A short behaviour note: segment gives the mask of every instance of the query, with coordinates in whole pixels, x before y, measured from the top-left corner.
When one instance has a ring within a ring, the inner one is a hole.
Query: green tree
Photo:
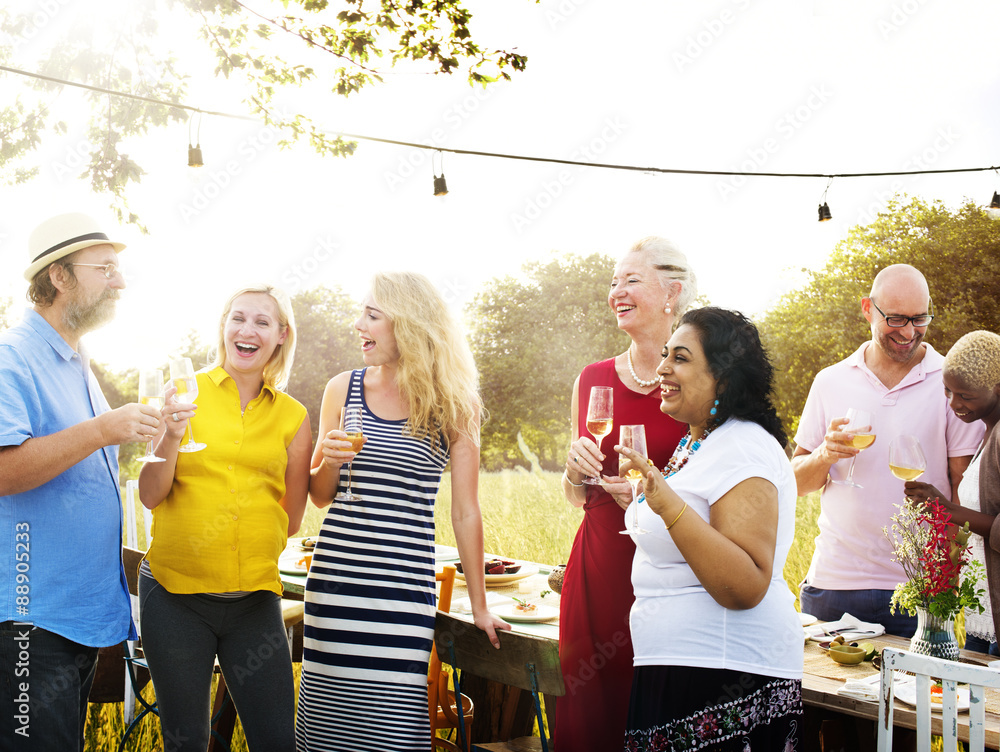
[[[572,386],[581,369],[589,363],[623,352],[629,339],[616,328],[613,314],[607,306],[608,285],[616,261],[608,256],[594,254],[584,258],[569,256],[545,263],[535,262],[523,266],[524,281],[509,276],[492,280],[468,307],[467,314],[472,326],[472,347],[480,372],[483,398],[490,417],[482,431],[483,465],[488,469],[529,465],[530,461],[518,447],[519,433],[545,469],[558,469],[570,437],[570,409]]]
[[[339,289],[316,288],[297,293],[292,300],[297,329],[296,357],[287,391],[303,404],[309,412],[314,442],[318,433],[322,396],[328,380],[338,373],[362,365],[358,338],[353,327],[361,306]]]
[[[961,335],[976,329],[1000,330],[1000,304],[995,293],[1000,287],[1000,224],[970,200],[956,210],[949,210],[941,201],[930,203],[918,198],[896,197],[872,224],[855,227],[835,248],[823,270],[809,273],[810,279],[802,289],[786,294],[760,321],[760,330],[776,368],[776,406],[787,427],[794,431],[816,372],[846,357],[870,337],[870,329],[860,312],[860,299],[868,294],[876,272],[893,263],[908,263],[921,270],[928,279],[936,315],[924,339],[943,355]]]
[[[140,182],[144,169],[125,151],[125,141],[173,121],[185,121],[190,112],[147,100],[183,103],[189,77],[205,78],[208,72],[187,69],[201,59],[186,47],[199,38],[215,57],[215,72],[241,91],[249,113],[280,130],[283,146],[302,139],[322,154],[348,156],[357,145],[330,134],[306,112],[287,111],[287,91],[306,86],[320,88],[308,101],[321,101],[325,92],[344,97],[383,80],[383,73],[401,63],[409,72],[449,74],[462,69],[469,82],[484,85],[524,69],[527,57],[510,51],[484,49],[471,37],[472,14],[460,0],[364,2],[360,0],[282,0],[280,9],[273,3],[266,14],[235,0],[163,0],[120,5],[121,12],[112,17],[100,11],[100,0],[79,4],[51,3],[51,14],[76,14],[66,35],[58,38],[49,31],[58,24],[35,6],[22,13],[0,8],[0,64],[94,87],[129,93],[146,99],[125,98],[97,92],[91,94],[85,174],[96,192],[109,194],[118,219],[140,225],[139,217],[129,209],[126,193],[130,183]],[[60,85],[36,78],[34,93],[27,90],[0,109],[0,181],[17,184],[37,174],[38,166],[26,165],[26,157],[39,146],[44,131],[66,132],[68,126],[55,115]],[[183,17],[189,22],[189,30],[164,34],[161,27],[167,13],[175,27]],[[21,49],[31,50],[30,62],[22,62]]]

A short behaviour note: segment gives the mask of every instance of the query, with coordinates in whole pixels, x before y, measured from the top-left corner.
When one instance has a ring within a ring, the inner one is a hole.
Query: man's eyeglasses
[[[91,267],[101,269],[106,278],[111,279],[116,273],[120,271],[119,267],[115,264],[111,263],[107,264],[73,263],[71,263],[66,266],[76,266]]]
[[[887,315],[880,309],[872,298],[869,298],[872,304],[885,320],[887,325],[892,328],[901,328],[911,323],[916,327],[924,327],[930,324],[935,316],[932,314],[925,314],[909,317],[901,315]]]

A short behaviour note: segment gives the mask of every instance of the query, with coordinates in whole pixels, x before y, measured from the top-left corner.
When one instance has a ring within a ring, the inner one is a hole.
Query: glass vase
[[[910,652],[922,655],[926,655],[955,661],[959,660],[960,650],[954,632],[954,619],[935,616],[925,609],[918,607],[917,612],[917,629],[910,642]]]

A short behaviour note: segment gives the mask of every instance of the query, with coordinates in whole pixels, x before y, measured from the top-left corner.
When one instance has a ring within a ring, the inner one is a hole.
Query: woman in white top
[[[665,348],[659,370],[663,412],[690,426],[664,471],[649,470],[646,459],[629,449],[615,447],[631,465],[645,467],[644,496],[626,512],[626,522],[648,532],[634,534],[637,547],[632,574],[636,600],[629,618],[636,662],[624,749],[797,750],[801,723],[802,632],[791,592],[781,574],[794,535],[796,486],[784,448],[786,436],[769,397],[773,372],[754,325],[741,314],[716,308],[703,308],[686,313]]]

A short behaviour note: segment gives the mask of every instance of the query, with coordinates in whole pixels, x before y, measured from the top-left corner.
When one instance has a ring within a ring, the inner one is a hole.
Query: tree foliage
[[[614,317],[607,304],[608,285],[616,261],[611,257],[595,254],[585,258],[567,256],[547,263],[535,262],[523,266],[524,281],[509,277],[492,280],[466,310],[473,328],[472,345],[480,373],[483,397],[489,416],[482,433],[483,464],[488,469],[530,464],[516,445],[519,433],[545,469],[557,469],[561,464],[570,437],[570,409],[572,385],[584,365],[623,352],[629,339],[615,327]]]
[[[956,210],[949,210],[941,201],[930,203],[918,198],[897,197],[870,225],[856,227],[837,245],[823,269],[809,273],[810,279],[802,289],[786,294],[762,319],[759,327],[776,369],[776,405],[785,425],[794,431],[814,377],[819,370],[846,357],[870,337],[870,328],[860,312],[860,299],[868,294],[877,271],[893,263],[909,263],[923,272],[929,283],[936,317],[928,329],[924,339],[943,355],[960,336],[976,328],[1000,332],[1000,304],[995,293],[1000,287],[1000,224],[970,200]]]
[[[314,442],[318,432],[321,401],[328,380],[342,371],[362,366],[359,341],[353,325],[359,314],[360,305],[340,290],[318,288],[297,293],[292,300],[297,329],[296,357],[287,391],[303,404],[309,412]]]
[[[360,0],[289,0],[262,4],[266,12],[236,0],[167,0],[131,3],[112,18],[107,13],[87,12],[84,5],[99,6],[100,0],[92,0],[69,11],[52,2],[52,13],[78,12],[65,37],[45,33],[47,46],[37,62],[19,54],[21,50],[37,51],[41,38],[36,8],[21,14],[0,8],[0,61],[14,68],[20,66],[49,77],[172,103],[184,103],[189,76],[202,80],[210,72],[182,69],[198,56],[187,54],[188,34],[163,34],[161,21],[165,12],[190,18],[196,35],[216,57],[215,74],[239,86],[249,112],[281,132],[280,145],[306,140],[319,154],[348,156],[357,145],[329,133],[306,112],[286,112],[281,94],[307,84],[319,84],[334,95],[345,96],[382,81],[386,70],[403,62],[416,72],[450,74],[462,69],[470,83],[485,85],[525,68],[527,57],[510,51],[484,49],[471,37],[472,14],[460,0],[364,2]],[[127,202],[127,186],[140,181],[144,170],[125,150],[124,141],[170,122],[187,120],[188,110],[96,92],[88,95],[91,101],[83,176],[88,176],[95,192],[108,194],[119,220],[143,226]],[[65,133],[67,125],[52,115],[62,85],[35,79],[33,93],[26,91],[0,108],[0,182],[19,183],[37,174],[37,166],[25,165],[46,130]],[[50,17],[41,26],[54,26]]]

